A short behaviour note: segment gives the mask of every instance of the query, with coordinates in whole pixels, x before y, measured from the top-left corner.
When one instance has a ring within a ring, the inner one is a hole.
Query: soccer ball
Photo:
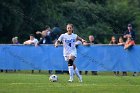
[[[49,79],[51,82],[57,82],[58,80],[58,76],[53,74],[53,75],[50,76]]]

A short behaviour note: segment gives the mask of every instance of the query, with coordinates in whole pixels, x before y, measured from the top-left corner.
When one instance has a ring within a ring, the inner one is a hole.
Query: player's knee
[[[69,58],[70,59],[74,60],[76,58],[72,55],[70,55]]]
[[[68,64],[68,66],[73,66],[73,60],[71,59],[69,59]]]
[[[76,65],[74,64],[73,63],[74,71],[76,69]]]

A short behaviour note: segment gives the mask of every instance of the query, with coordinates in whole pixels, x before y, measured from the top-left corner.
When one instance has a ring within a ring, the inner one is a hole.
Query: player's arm
[[[88,46],[91,44],[89,43],[85,40],[78,36],[78,37],[81,41],[83,45]]]
[[[58,46],[63,39],[63,34],[61,35],[60,36],[56,42],[55,43],[55,47],[59,47]]]
[[[55,47],[59,47],[57,46],[61,43],[60,42],[58,39],[55,43]]]
[[[77,35],[77,40],[80,40],[84,46],[87,42],[87,41],[78,36]]]

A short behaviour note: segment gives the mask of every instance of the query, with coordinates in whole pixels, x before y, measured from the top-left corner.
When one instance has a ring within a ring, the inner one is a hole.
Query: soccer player
[[[55,46],[56,48],[61,41],[63,44],[63,55],[65,59],[66,62],[67,60],[68,64],[68,69],[70,77],[71,78],[67,81],[72,82],[73,82],[73,79],[74,71],[75,73],[79,79],[79,82],[82,82],[82,77],[79,73],[79,71],[74,63],[73,63],[75,59],[77,56],[77,52],[75,44],[76,41],[79,40],[83,42],[83,43],[86,42],[85,40],[80,37],[76,34],[73,33],[73,28],[74,30],[73,24],[67,24],[66,28],[67,32],[67,33],[61,35],[58,39],[55,44]]]

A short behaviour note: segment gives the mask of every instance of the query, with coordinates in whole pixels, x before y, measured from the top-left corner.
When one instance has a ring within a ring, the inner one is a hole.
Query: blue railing
[[[30,45],[6,45],[2,44],[4,45],[0,45],[0,69],[9,69],[28,70],[67,70],[67,62],[64,61],[63,54],[63,47],[61,46],[57,48],[56,48],[52,45],[42,45],[38,47],[37,47]],[[92,46],[78,46],[77,50],[78,54],[77,59],[76,57],[75,63],[79,69],[80,70],[86,70],[105,71],[134,71],[139,72],[140,70],[140,46],[138,45],[134,46],[130,49],[129,50],[125,50],[124,51],[123,46],[111,45],[94,45]]]

